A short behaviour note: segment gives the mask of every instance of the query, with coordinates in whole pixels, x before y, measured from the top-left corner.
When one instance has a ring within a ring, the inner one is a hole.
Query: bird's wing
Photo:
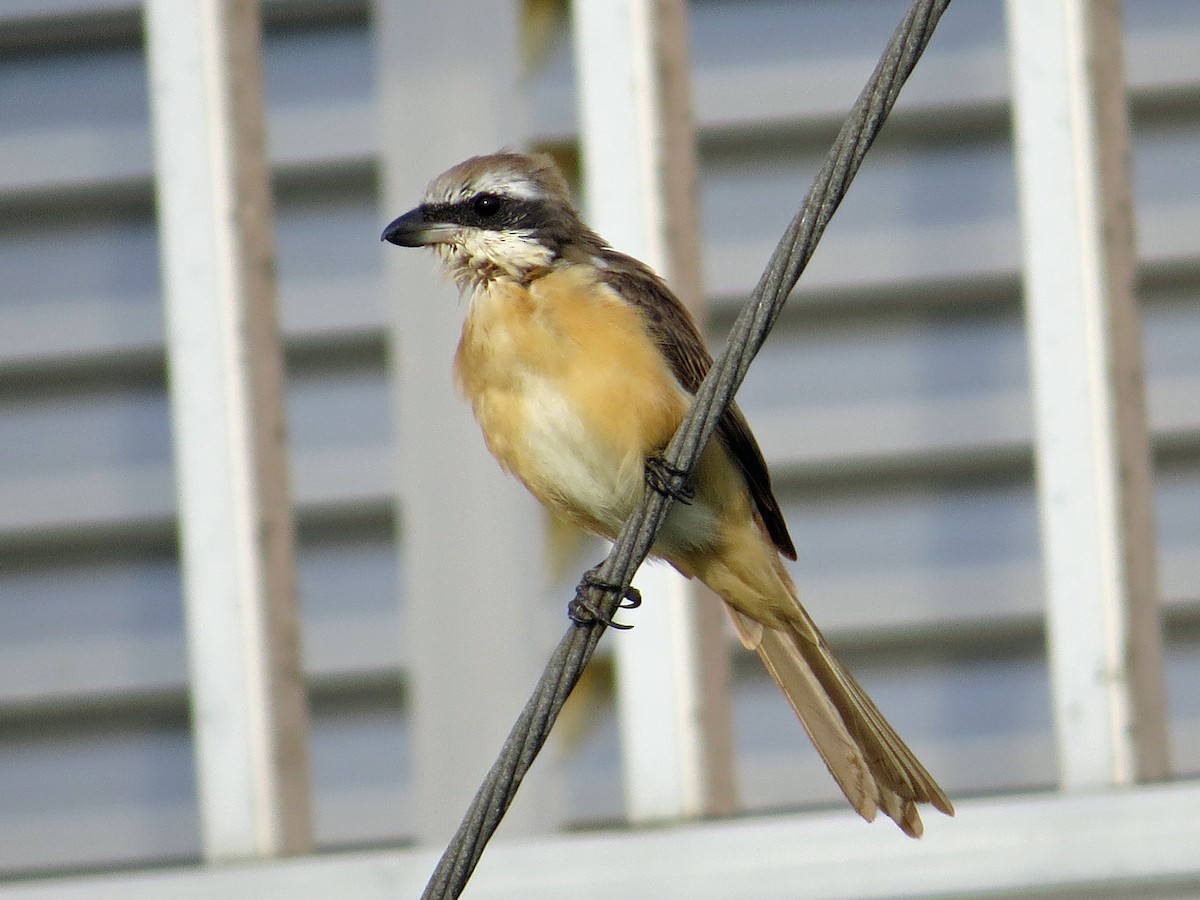
[[[694,395],[711,367],[713,361],[690,314],[674,294],[654,272],[633,258],[606,248],[601,253],[601,271],[603,280],[621,296],[639,308],[650,332],[669,362],[672,372],[683,388]],[[760,448],[737,404],[731,403],[719,422],[717,433],[742,472],[761,519],[773,543],[786,558],[796,560],[796,551],[771,485],[770,476]]]

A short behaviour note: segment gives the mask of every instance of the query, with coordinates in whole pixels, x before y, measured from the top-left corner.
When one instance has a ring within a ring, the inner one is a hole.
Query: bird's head
[[[429,246],[437,251],[451,276],[464,289],[475,288],[499,277],[525,281],[533,272],[552,266],[572,245],[586,250],[601,245],[599,240],[583,223],[570,200],[567,184],[550,156],[504,152],[467,159],[432,180],[419,206],[388,224],[381,239],[400,246]]]

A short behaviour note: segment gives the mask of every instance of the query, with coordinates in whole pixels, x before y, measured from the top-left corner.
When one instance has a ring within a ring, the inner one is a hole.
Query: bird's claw
[[[606,593],[619,594],[621,598],[617,609],[634,609],[640,606],[642,602],[641,594],[636,588],[607,582],[599,576],[599,566],[585,572],[573,598],[568,605],[568,614],[572,621],[579,625],[585,625],[597,622],[618,630],[629,630],[634,626],[615,622],[612,617],[606,614],[593,597],[592,590],[597,589]]]
[[[696,494],[696,488],[688,473],[672,465],[663,456],[654,456],[646,460],[645,473],[646,484],[655,492],[684,504],[690,504]]]

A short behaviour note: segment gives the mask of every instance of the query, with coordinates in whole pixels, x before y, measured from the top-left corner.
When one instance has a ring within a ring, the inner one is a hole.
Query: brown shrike
[[[433,180],[420,206],[389,224],[382,238],[400,246],[432,246],[469,303],[454,364],[458,385],[471,404],[491,453],[546,506],[590,532],[613,539],[644,497],[648,461],[665,450],[713,361],[690,314],[656,274],[635,259],[615,251],[585,225],[570,201],[567,185],[550,157],[504,153],[468,159]],[[698,577],[724,600],[743,645],[757,652],[800,719],[838,785],[860,815],[870,821],[880,809],[913,837],[924,828],[915,804],[926,802],[952,816],[951,802],[833,652],[802,605],[780,557],[797,558],[760,449],[736,403],[730,406],[692,474],[694,496],[671,507],[652,551],[688,577]]]

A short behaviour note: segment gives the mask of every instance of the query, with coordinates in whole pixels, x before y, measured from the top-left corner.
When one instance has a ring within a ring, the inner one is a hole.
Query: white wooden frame
[[[402,501],[400,519],[407,583],[410,665],[407,674],[414,740],[415,826],[420,839],[443,843],[453,832],[534,685],[550,645],[544,623],[546,571],[543,515],[523,488],[490,458],[468,407],[452,385],[451,369],[463,315],[454,287],[441,281],[432,255],[384,245],[389,301],[394,311],[393,358],[398,367],[395,410],[399,428],[397,471]],[[382,118],[380,146],[384,209],[393,217],[418,204],[429,180],[457,161],[522,141],[525,123],[517,88],[518,7],[512,0],[469,0],[452,4],[430,4],[421,0],[386,0],[376,5]],[[551,832],[561,819],[554,766],[538,765],[504,823],[506,834]]]
[[[685,7],[681,0],[582,0],[572,5],[579,87],[584,192],[588,222],[618,249],[644,261],[666,278],[698,317],[702,315],[694,137],[690,114],[690,64]],[[632,822],[676,819],[708,813],[729,813],[735,809],[728,656],[723,617],[716,600],[699,586],[664,565],[645,565],[633,581],[647,602],[626,618],[634,630],[610,635],[615,661],[626,813]]]
[[[146,11],[163,269],[166,288],[169,383],[174,434],[190,680],[204,855],[212,861],[305,852],[312,848],[306,694],[301,667],[292,510],[288,487],[283,396],[283,362],[276,315],[273,274],[273,214],[266,154],[258,4],[252,0],[149,0]]]
[[[696,824],[666,829],[586,833],[498,843],[487,851],[466,892],[478,900],[596,900],[677,897],[692,900],[778,900],[972,896],[1036,898],[1115,896],[1196,896],[1200,891],[1200,829],[1194,813],[1200,801],[1200,783],[1071,795],[1051,794],[959,801],[957,818],[930,817],[924,838],[916,842],[891,829],[867,826],[845,811]],[[2,900],[221,900],[235,895],[271,900],[379,900],[418,896],[437,858],[432,850],[320,856],[248,867],[71,879],[0,887]]]
[[[1120,7],[1118,0],[1010,0],[1008,5],[1014,87],[1014,116],[1024,243],[1026,299],[1034,403],[1036,456],[1046,585],[1048,645],[1062,785],[1071,788],[1094,788],[1165,777],[1169,772],[1153,511],[1140,320],[1133,292],[1136,264],[1133,230]]]

